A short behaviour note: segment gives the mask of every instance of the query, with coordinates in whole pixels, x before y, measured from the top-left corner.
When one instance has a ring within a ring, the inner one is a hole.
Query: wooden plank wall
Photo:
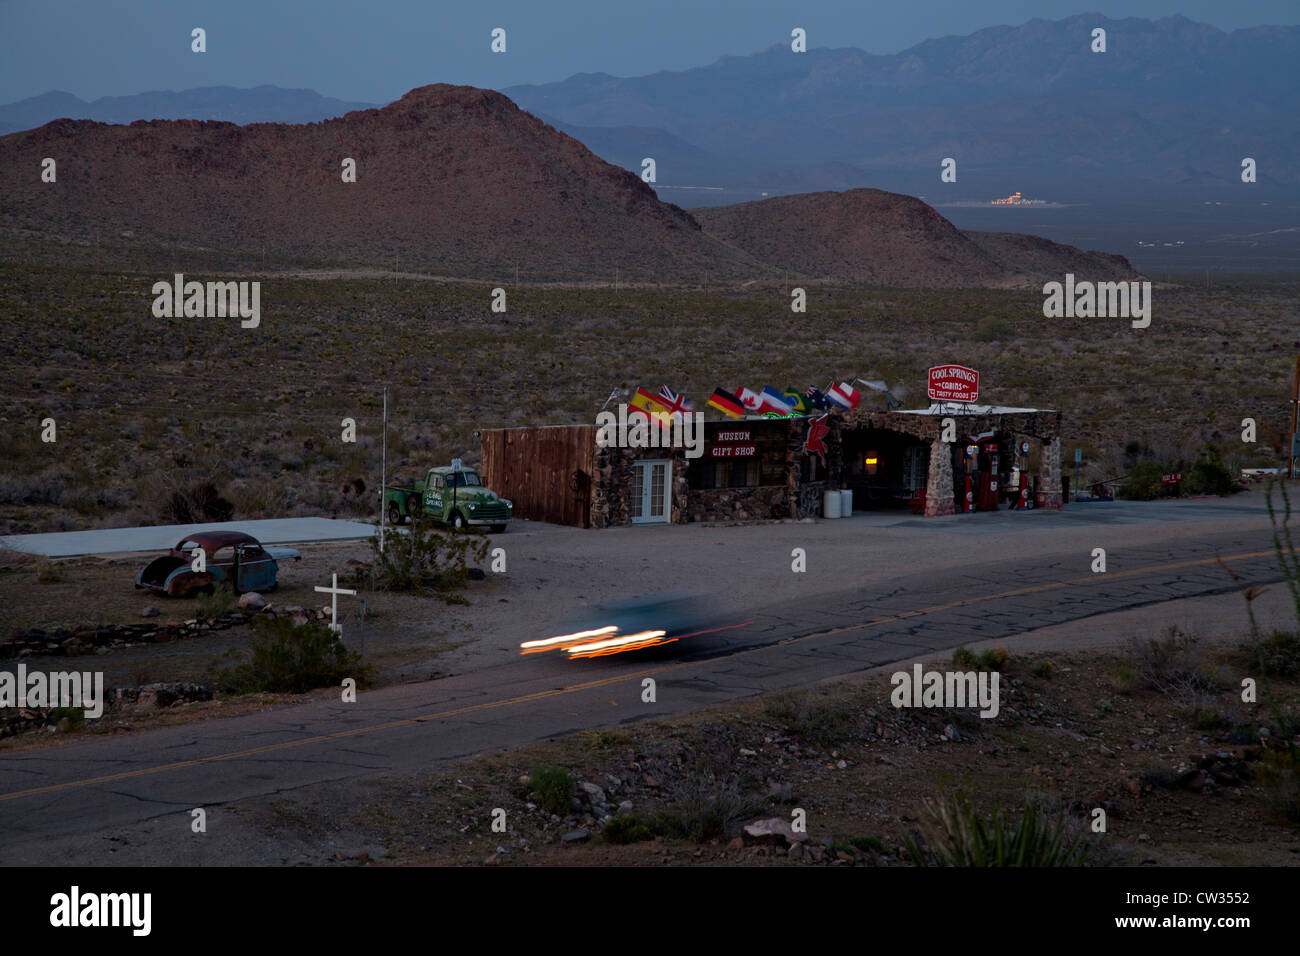
[[[589,521],[589,500],[585,506],[571,486],[571,474],[580,469],[590,478],[593,469],[596,425],[564,426],[482,430],[482,476],[487,486],[514,503],[513,514],[517,517],[582,527]]]

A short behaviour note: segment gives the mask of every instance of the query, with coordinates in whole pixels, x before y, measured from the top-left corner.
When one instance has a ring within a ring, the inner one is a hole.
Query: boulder
[[[240,610],[260,610],[266,607],[267,603],[264,597],[258,592],[250,591],[240,596],[237,606]]]
[[[808,834],[795,832],[789,821],[779,817],[772,817],[754,821],[744,827],[744,840],[749,845],[785,846],[805,841]]]

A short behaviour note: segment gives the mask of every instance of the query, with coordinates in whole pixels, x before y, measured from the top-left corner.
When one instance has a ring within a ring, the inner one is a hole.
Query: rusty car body
[[[301,559],[301,554],[293,548],[267,548],[251,535],[233,531],[196,531],[182,538],[168,554],[155,559],[138,573],[135,586],[177,597],[186,597],[211,592],[218,584],[228,583],[236,593],[269,591],[276,588],[279,560]],[[195,568],[198,551],[203,551],[202,571]]]

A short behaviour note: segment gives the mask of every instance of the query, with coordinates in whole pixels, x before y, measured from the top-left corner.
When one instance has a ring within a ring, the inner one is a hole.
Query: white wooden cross
[[[337,597],[341,594],[356,596],[357,590],[341,589],[337,588],[337,572],[332,575],[332,587],[315,586],[315,591],[332,594],[332,604],[330,628],[337,633],[341,635],[342,628],[337,619]]]

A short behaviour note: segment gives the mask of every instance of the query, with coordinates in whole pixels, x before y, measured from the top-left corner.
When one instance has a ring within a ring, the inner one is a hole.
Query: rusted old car
[[[135,586],[180,598],[210,592],[220,583],[229,583],[236,593],[275,589],[280,560],[301,560],[301,554],[293,548],[265,548],[251,535],[232,531],[199,531],[186,536],[167,555],[156,558],[138,573]]]

